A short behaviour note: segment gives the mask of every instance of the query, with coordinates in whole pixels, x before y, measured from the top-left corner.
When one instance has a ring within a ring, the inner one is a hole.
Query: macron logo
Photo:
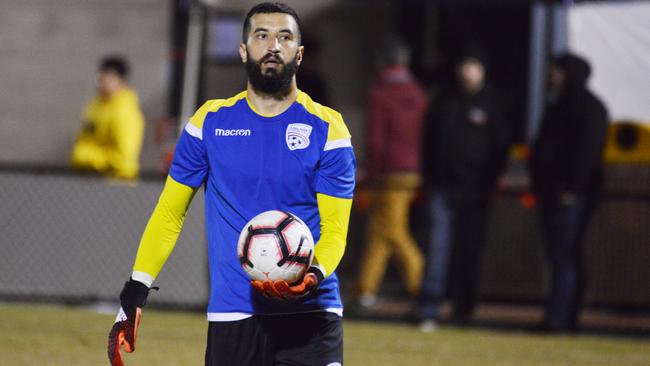
[[[215,129],[215,136],[251,136],[251,130],[249,129]]]

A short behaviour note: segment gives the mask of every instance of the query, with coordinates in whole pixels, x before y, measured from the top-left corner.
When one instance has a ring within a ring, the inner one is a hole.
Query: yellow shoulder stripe
[[[216,112],[219,108],[224,107],[229,107],[233,105],[238,101],[246,97],[246,91],[244,91],[230,98],[226,99],[215,99],[206,101],[195,113],[190,119],[189,122],[194,126],[202,130],[202,128],[206,115],[211,112]]]
[[[331,108],[322,105],[314,101],[305,93],[301,91],[298,91],[297,102],[303,106],[310,113],[316,116],[329,124],[329,127],[327,141],[331,141],[343,139],[349,139],[351,136],[346,126],[340,113]]]

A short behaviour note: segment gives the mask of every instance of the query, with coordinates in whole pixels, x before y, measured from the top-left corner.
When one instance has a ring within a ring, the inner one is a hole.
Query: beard
[[[298,52],[287,64],[274,55],[268,54],[263,57],[259,60],[254,60],[250,58],[246,61],[245,65],[249,81],[254,89],[265,94],[280,96],[287,95],[290,91],[291,84],[298,67],[297,62]],[[270,68],[263,72],[262,69],[262,64],[270,59],[274,59],[281,66],[275,69]]]

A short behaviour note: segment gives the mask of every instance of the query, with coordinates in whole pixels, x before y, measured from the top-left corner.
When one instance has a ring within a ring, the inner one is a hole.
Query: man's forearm
[[[325,272],[322,274],[326,277],[333,273],[338,265],[345,251],[347,235],[352,199],[347,199],[330,196],[322,194],[317,194],[318,207],[321,218],[321,233],[320,238],[315,248],[315,257],[316,265]]]
[[[154,279],[159,273],[175,245],[181,230],[184,219],[192,199],[197,189],[179,183],[168,177],[158,203],[148,223],[141,239],[133,269],[132,278],[150,286]]]

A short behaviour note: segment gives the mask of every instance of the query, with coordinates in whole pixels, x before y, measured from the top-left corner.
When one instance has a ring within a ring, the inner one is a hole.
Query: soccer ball
[[[242,267],[252,280],[283,280],[290,284],[294,283],[301,279],[311,264],[313,257],[314,243],[312,235],[306,224],[300,218],[290,213],[271,209],[256,216],[247,223],[241,232],[238,242],[238,254]]]

